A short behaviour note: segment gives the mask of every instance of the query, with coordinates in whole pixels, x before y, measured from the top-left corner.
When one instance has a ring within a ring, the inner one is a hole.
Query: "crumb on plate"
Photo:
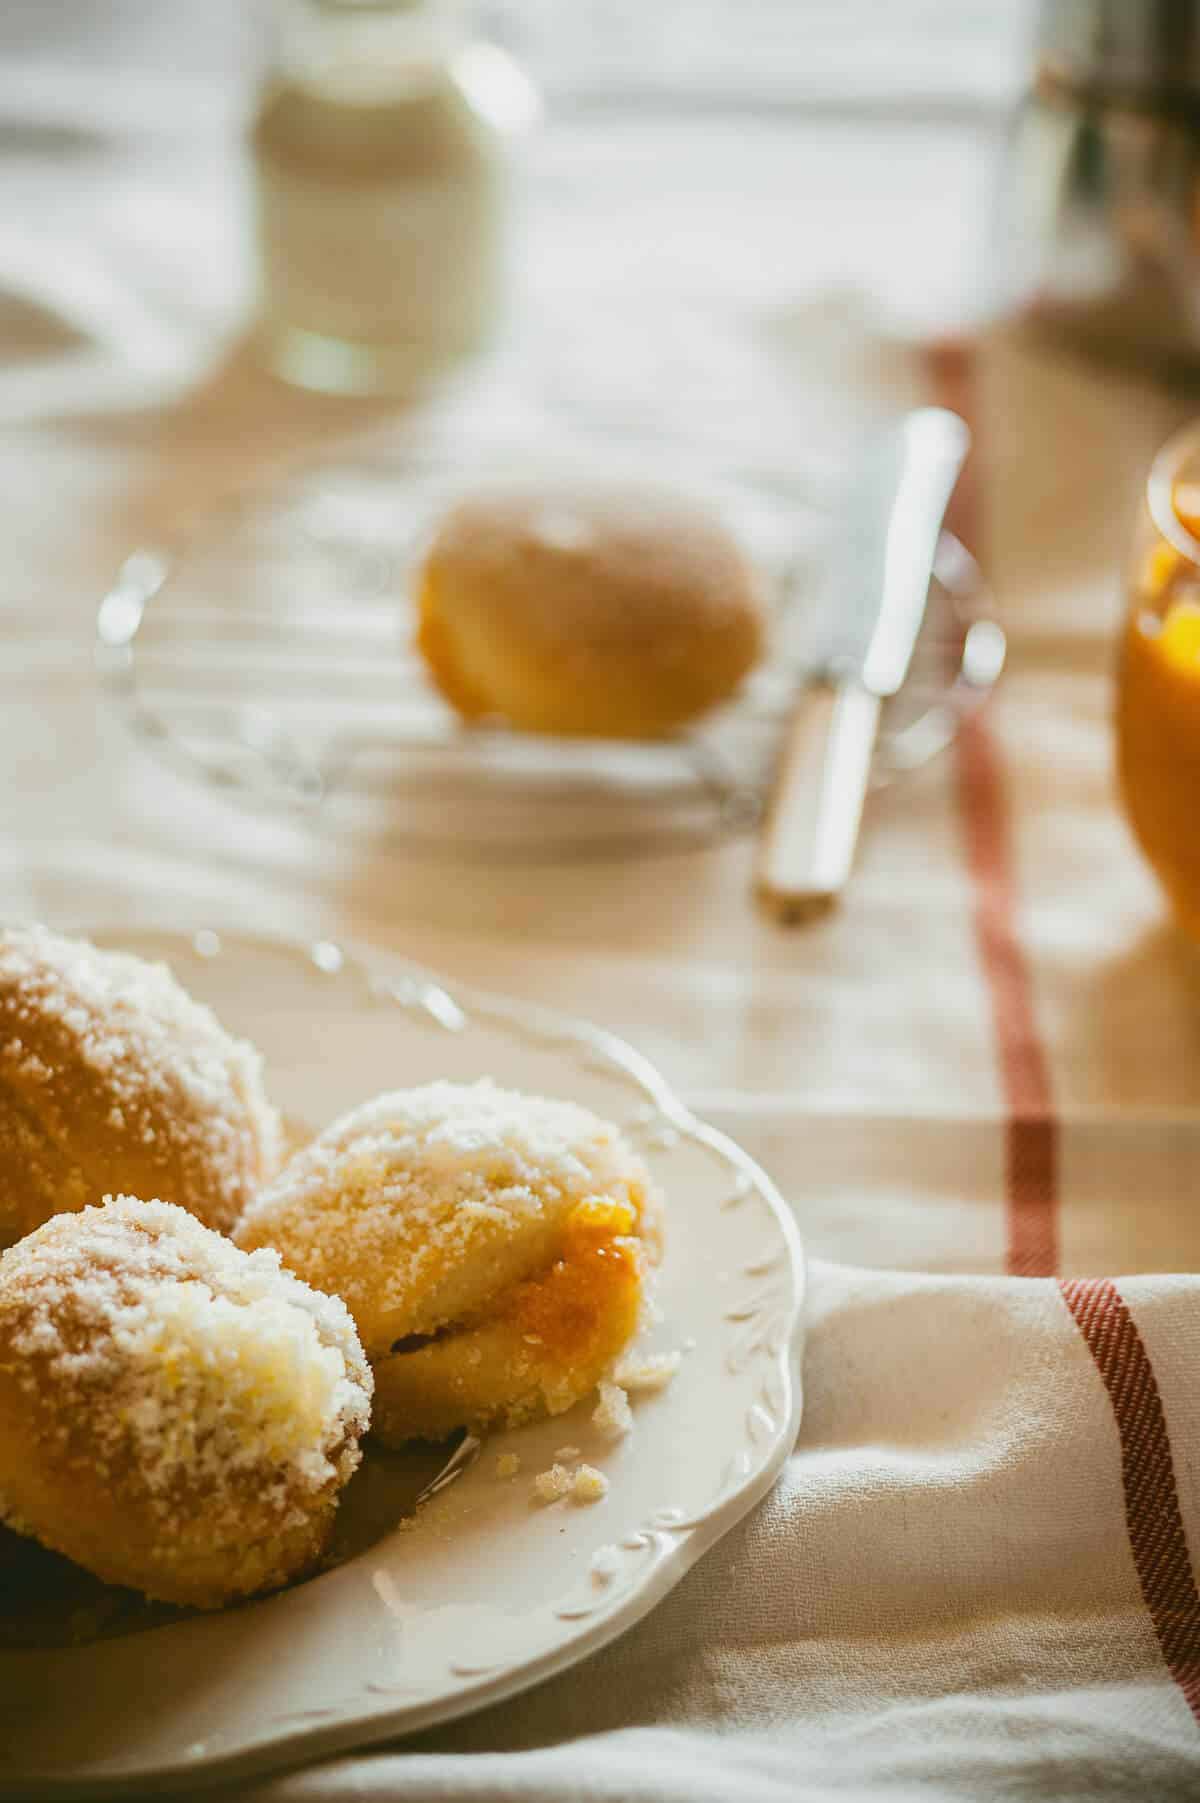
[[[579,1465],[575,1472],[570,1493],[573,1501],[583,1504],[593,1503],[602,1500],[609,1492],[609,1482],[606,1476],[594,1466],[584,1463]]]
[[[616,1438],[631,1431],[633,1418],[625,1390],[616,1383],[606,1381],[599,1384],[599,1401],[592,1417],[593,1425]]]
[[[637,1394],[649,1394],[661,1392],[671,1383],[679,1370],[683,1359],[680,1351],[661,1354],[629,1355],[619,1364],[615,1373],[616,1380],[625,1391]]]
[[[534,1477],[533,1486],[536,1499],[546,1503],[551,1503],[560,1500],[569,1493],[572,1483],[572,1475],[566,1467],[556,1463],[547,1470],[539,1473]]]
[[[593,1466],[583,1463],[572,1469],[562,1463],[555,1463],[547,1470],[536,1475],[533,1481],[534,1494],[538,1501],[548,1504],[555,1503],[569,1497],[572,1501],[581,1504],[590,1504],[601,1500],[608,1494],[609,1482],[603,1473]]]

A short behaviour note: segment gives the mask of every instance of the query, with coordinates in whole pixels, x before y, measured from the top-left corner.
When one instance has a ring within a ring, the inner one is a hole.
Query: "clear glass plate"
[[[759,818],[780,727],[805,664],[805,642],[827,560],[836,557],[836,504],[847,473],[815,462],[796,473],[723,466],[668,441],[539,436],[537,443],[414,444],[393,432],[364,442],[267,490],[238,496],[172,544],[135,551],[99,608],[96,652],[103,681],[133,730],[154,753],[243,806],[305,821],[324,833],[467,859],[549,858],[670,851],[751,829]],[[765,579],[773,613],[769,655],[736,700],[672,739],[638,743],[553,739],[463,723],[434,690],[412,645],[411,577],[426,536],[454,499],[498,477],[561,477],[567,472],[646,480],[706,499],[749,549]],[[944,537],[910,683],[888,711],[875,773],[877,782],[924,761],[949,741],[961,713],[991,687],[1004,656],[1000,630],[982,618],[978,571],[960,544]]]

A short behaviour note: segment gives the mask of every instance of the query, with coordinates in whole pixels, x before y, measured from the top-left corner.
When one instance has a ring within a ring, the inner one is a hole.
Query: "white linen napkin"
[[[1200,1446],[1200,1282],[1186,1277],[1077,1282],[898,1274],[816,1265],[806,1365],[806,1413],[798,1445],[774,1494],[716,1547],[650,1617],[584,1665],[512,1700],[393,1749],[356,1755],[238,1792],[256,1803],[349,1803],[349,1799],[626,1803],[823,1803],[826,1798],[1180,1799],[1196,1795],[1200,1701],[1200,1605],[1186,1547],[1200,1532],[1195,1450]]]

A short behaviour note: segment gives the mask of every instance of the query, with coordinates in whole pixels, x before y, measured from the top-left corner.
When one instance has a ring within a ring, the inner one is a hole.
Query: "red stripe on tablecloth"
[[[1167,1666],[1199,1723],[1200,1719],[1200,1601],[1180,1510],[1171,1449],[1160,1395],[1152,1364],[1127,1306],[1110,1280],[1060,1281],[1061,1292],[1096,1363],[1111,1400],[1119,1433],[1127,1531],[1142,1592]]]
[[[1006,1113],[1007,1269],[1016,1276],[1052,1275],[1058,1265],[1058,1130],[1048,1066],[1035,1016],[1030,968],[1022,946],[1008,802],[1001,755],[982,712],[966,720],[956,740],[958,795],[971,883],[974,934],[989,996]],[[959,412],[973,428],[974,448],[948,512],[948,523],[971,549],[979,550],[982,536],[979,409],[976,405],[973,354],[970,344],[956,341],[931,346],[926,358],[935,399]]]
[[[984,719],[978,714],[963,724],[957,743],[959,801],[972,887],[973,919],[978,950],[989,993],[1002,1086],[1007,1107],[1006,1136],[1007,1269],[1016,1276],[1051,1275],[1057,1267],[1057,1127],[1047,1066],[1034,1015],[1029,967],[1020,942],[1007,800],[999,754]]]

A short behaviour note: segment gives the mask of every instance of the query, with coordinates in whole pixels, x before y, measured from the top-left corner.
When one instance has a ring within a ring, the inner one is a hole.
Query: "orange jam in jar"
[[[1139,844],[1155,870],[1184,929],[1200,940],[1200,429],[1193,427],[1170,441],[1154,462],[1135,539],[1129,583],[1129,606],[1120,649],[1116,723],[1118,772],[1123,802]]]

